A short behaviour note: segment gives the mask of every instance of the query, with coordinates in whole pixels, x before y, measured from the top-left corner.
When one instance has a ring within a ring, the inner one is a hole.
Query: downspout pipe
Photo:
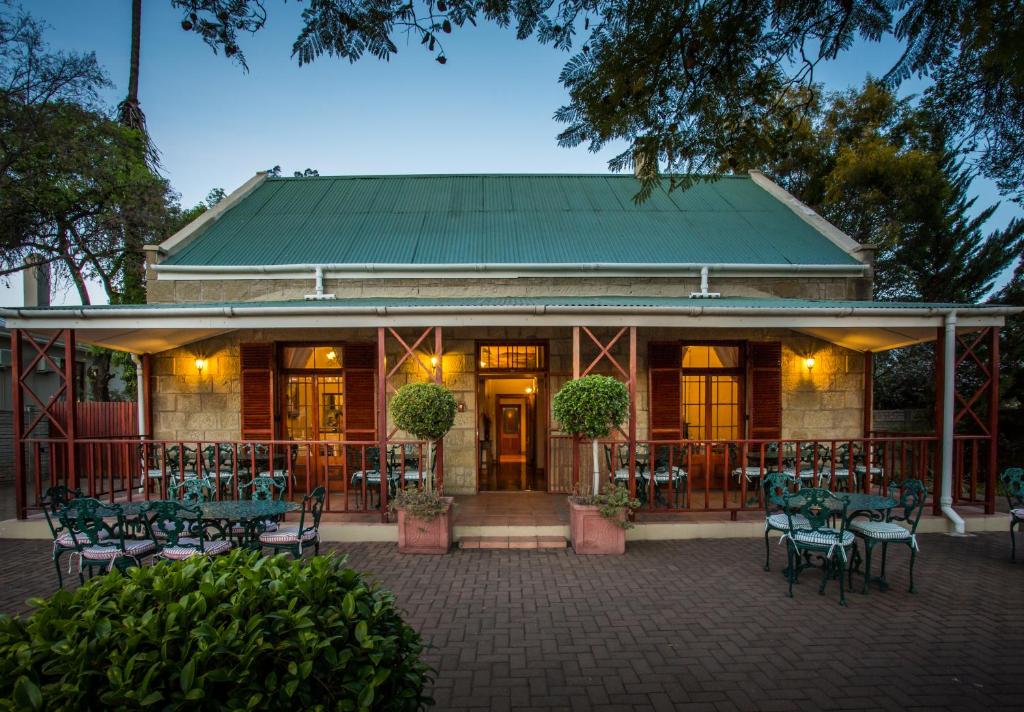
[[[956,535],[965,535],[965,522],[952,506],[954,423],[955,377],[956,359],[955,342],[957,321],[957,314],[955,310],[945,316],[944,327],[943,390],[942,413],[942,461],[940,507],[942,512],[950,521]]]
[[[146,439],[150,434],[145,432],[146,428],[146,412],[147,404],[145,398],[144,377],[144,373],[142,360],[139,355],[135,353],[131,353],[131,358],[136,370],[137,392],[137,408],[138,430],[140,439]]]

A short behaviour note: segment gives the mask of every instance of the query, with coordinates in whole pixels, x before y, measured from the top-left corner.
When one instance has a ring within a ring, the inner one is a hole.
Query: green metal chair
[[[155,550],[154,558],[175,561],[181,561],[200,554],[211,556],[227,553],[232,547],[231,541],[224,539],[209,539],[204,526],[195,524],[201,521],[202,514],[198,506],[190,506],[178,501],[170,500],[159,500],[147,503],[142,510],[144,522]]]
[[[801,488],[796,495],[783,494],[784,508],[789,520],[789,532],[787,533],[789,596],[793,597],[793,586],[801,570],[810,567],[810,558],[816,554],[821,563],[822,573],[819,594],[823,594],[829,577],[838,578],[840,594],[840,605],[845,607],[845,568],[849,559],[848,551],[854,542],[855,536],[846,529],[846,515],[849,499],[844,495],[835,495],[825,488]],[[841,505],[841,512],[833,512],[835,501]],[[838,518],[838,527],[829,526],[834,517]],[[798,519],[797,514],[806,518],[806,525]]]
[[[764,570],[770,572],[770,549],[769,536],[772,531],[778,532],[784,535],[790,532],[790,518],[784,508],[785,496],[792,491],[793,487],[796,483],[796,478],[788,472],[773,471],[765,473],[763,483],[764,497],[766,512],[764,537],[766,554]],[[799,526],[807,526],[808,522],[802,515],[796,515],[792,520]]]
[[[189,476],[174,484],[172,488],[172,496],[176,499],[191,504],[195,504],[210,501],[214,498],[216,490],[213,481],[205,476]]]
[[[275,554],[283,550],[290,552],[294,558],[301,558],[304,547],[312,543],[314,547],[314,554],[319,555],[319,534],[318,530],[325,499],[325,488],[320,486],[304,497],[298,526],[279,526],[277,531],[260,533],[259,540],[261,547],[270,547]],[[307,514],[312,521],[312,526],[308,526]]]
[[[381,482],[380,461],[380,446],[368,446],[364,450],[365,454],[356,450],[354,461],[357,469],[352,472],[350,479],[350,485],[356,492],[362,509],[361,492],[364,478],[367,499],[372,499],[372,491],[377,490],[378,502],[379,507]]]
[[[673,500],[673,506],[677,508],[686,508],[686,482],[688,475],[685,469],[669,461],[672,453],[672,448],[668,446],[656,446],[649,471],[646,469],[640,473],[641,484],[645,493],[650,489],[650,480],[654,480],[654,492],[656,500],[668,507],[668,501],[662,492],[662,486],[667,486]],[[677,457],[681,458],[681,453],[677,453]]]
[[[80,488],[72,490],[62,485],[49,487],[43,495],[41,502],[44,514],[53,539],[52,559],[57,573],[59,589],[63,587],[60,559],[64,553],[75,551],[74,534],[62,526],[59,520],[59,512],[67,504],[74,499],[81,498],[83,494]]]
[[[878,544],[882,544],[882,559],[880,579],[884,586],[886,561],[888,545],[892,543],[906,544],[911,550],[909,569],[909,592],[913,593],[915,589],[913,575],[918,545],[916,538],[916,530],[922,514],[927,494],[927,490],[922,480],[910,479],[901,483],[890,483],[889,491],[891,497],[897,500],[897,508],[887,513],[884,521],[876,521],[859,518],[850,523],[849,528],[854,534],[863,539],[865,548],[863,593],[867,594],[871,577],[872,549]],[[850,586],[852,590],[852,578],[854,569],[860,562],[859,550],[855,541],[854,546],[854,566],[850,568]],[[899,522],[903,522],[907,526],[902,526]]]
[[[1011,562],[1016,562],[1016,542],[1015,529],[1020,529],[1024,519],[1024,468],[1013,467],[1005,470],[1000,478],[1008,504],[1010,520],[1009,530],[1011,542]]]
[[[236,455],[233,447],[229,444],[222,443],[217,445],[209,444],[203,447],[202,456],[202,469],[203,475],[215,481],[221,489],[230,492],[232,482],[234,478],[236,466]]]
[[[116,570],[123,571],[132,565],[140,566],[144,558],[154,552],[156,547],[150,539],[134,539],[125,537],[125,519],[121,506],[101,503],[98,499],[82,497],[68,502],[59,512],[60,523],[71,536],[79,563],[79,579],[84,583],[83,568],[89,569],[90,579],[97,569]],[[109,525],[105,519],[115,519],[114,526]]]
[[[285,485],[281,478],[268,475],[259,475],[247,483],[240,483],[238,487],[239,500],[247,498],[253,501],[280,501],[284,495]],[[230,534],[238,539],[239,546],[245,544],[244,539],[249,532],[248,528],[238,523],[233,523],[230,528]],[[267,519],[259,522],[257,531],[261,533],[278,530],[278,523],[272,519]]]

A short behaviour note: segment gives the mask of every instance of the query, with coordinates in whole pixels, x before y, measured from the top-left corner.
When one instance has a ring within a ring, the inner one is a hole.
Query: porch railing
[[[126,438],[81,438],[74,444],[76,467],[69,469],[69,447],[64,440],[43,438],[26,440],[26,486],[31,482],[29,508],[39,508],[44,491],[52,486],[80,487],[85,495],[116,502],[167,498],[173,495],[177,486],[187,477],[206,476],[212,483],[212,496],[218,499],[236,499],[247,495],[238,488],[256,475],[271,474],[283,482],[285,498],[296,500],[321,485],[326,489],[325,512],[377,514],[386,519],[388,498],[401,489],[422,487],[429,465],[429,444],[421,441],[389,441],[383,478],[380,473],[379,443],[375,441],[315,441],[265,440],[261,441],[155,440]]]
[[[642,503],[641,511],[677,512],[728,511],[735,517],[738,512],[763,509],[765,475],[777,471],[788,473],[803,486],[823,486],[837,491],[887,493],[890,483],[912,478],[925,482],[934,513],[939,513],[941,443],[936,436],[916,434],[849,439],[815,440],[637,440],[634,467],[630,469],[628,443],[619,438],[599,442],[599,481],[624,483]],[[956,435],[953,450],[953,503],[983,506],[987,514],[995,510],[996,471],[989,471],[986,436]],[[563,491],[593,492],[591,441],[580,441],[566,435],[551,436],[552,483],[559,483]]]

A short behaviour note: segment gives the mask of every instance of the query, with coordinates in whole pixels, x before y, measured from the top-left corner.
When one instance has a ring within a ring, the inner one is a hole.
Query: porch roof
[[[446,298],[372,297],[313,300],[78,306],[0,309],[9,327],[41,331],[76,328],[78,341],[136,353],[158,352],[238,329],[263,328],[308,329],[392,326],[557,326],[592,325],[686,328],[776,328],[801,332],[857,351],[880,351],[932,340],[945,315],[956,311],[961,329],[1003,325],[1005,316],[1024,311],[1021,307],[940,303],[852,301],[738,297],[706,299],[635,296],[534,296],[530,297],[452,297]]]

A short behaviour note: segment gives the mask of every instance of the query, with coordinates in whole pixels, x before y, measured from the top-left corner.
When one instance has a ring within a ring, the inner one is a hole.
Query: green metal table
[[[227,500],[203,502],[191,506],[200,509],[202,521],[214,523],[225,537],[233,525],[240,525],[246,529],[243,539],[246,543],[255,542],[258,538],[264,522],[299,510],[299,503],[274,500]],[[135,527],[139,527],[139,519],[147,502],[139,501],[120,504],[126,520],[133,521]]]

